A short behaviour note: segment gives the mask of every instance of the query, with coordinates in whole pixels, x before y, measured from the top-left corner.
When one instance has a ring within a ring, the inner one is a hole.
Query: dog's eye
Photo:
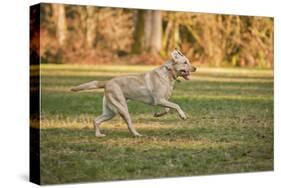
[[[187,64],[186,60],[184,63],[185,64]]]

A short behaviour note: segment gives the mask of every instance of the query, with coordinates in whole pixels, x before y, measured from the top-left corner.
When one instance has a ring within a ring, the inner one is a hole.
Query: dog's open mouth
[[[180,72],[182,77],[186,80],[189,80],[190,78],[190,72],[185,70],[181,70]]]

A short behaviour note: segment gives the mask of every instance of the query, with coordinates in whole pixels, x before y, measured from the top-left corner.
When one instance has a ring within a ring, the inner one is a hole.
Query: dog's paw
[[[134,133],[134,137],[141,137],[144,136],[139,133]]]
[[[155,112],[153,116],[156,117],[160,117],[161,115],[161,113],[157,112],[156,113]]]
[[[97,137],[105,137],[106,135],[105,134],[97,133],[94,135]]]
[[[185,116],[180,116],[180,117],[182,120],[186,120],[188,118]]]
[[[181,112],[180,117],[182,120],[186,120],[188,117],[189,116],[184,113],[182,113]]]

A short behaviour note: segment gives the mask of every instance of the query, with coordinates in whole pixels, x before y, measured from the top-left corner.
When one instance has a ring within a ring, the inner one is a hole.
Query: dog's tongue
[[[187,80],[191,79],[189,78],[190,74],[188,73],[182,73],[182,77],[186,80]]]
[[[186,80],[189,80],[189,78],[190,80],[189,75],[186,75],[182,77]]]

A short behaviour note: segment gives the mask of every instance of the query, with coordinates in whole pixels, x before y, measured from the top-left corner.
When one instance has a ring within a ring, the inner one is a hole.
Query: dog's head
[[[196,67],[191,64],[187,57],[186,57],[177,49],[175,49],[175,50],[171,52],[172,64],[173,69],[177,77],[181,76],[182,77],[186,80],[189,80],[190,72],[194,72],[196,71]]]

